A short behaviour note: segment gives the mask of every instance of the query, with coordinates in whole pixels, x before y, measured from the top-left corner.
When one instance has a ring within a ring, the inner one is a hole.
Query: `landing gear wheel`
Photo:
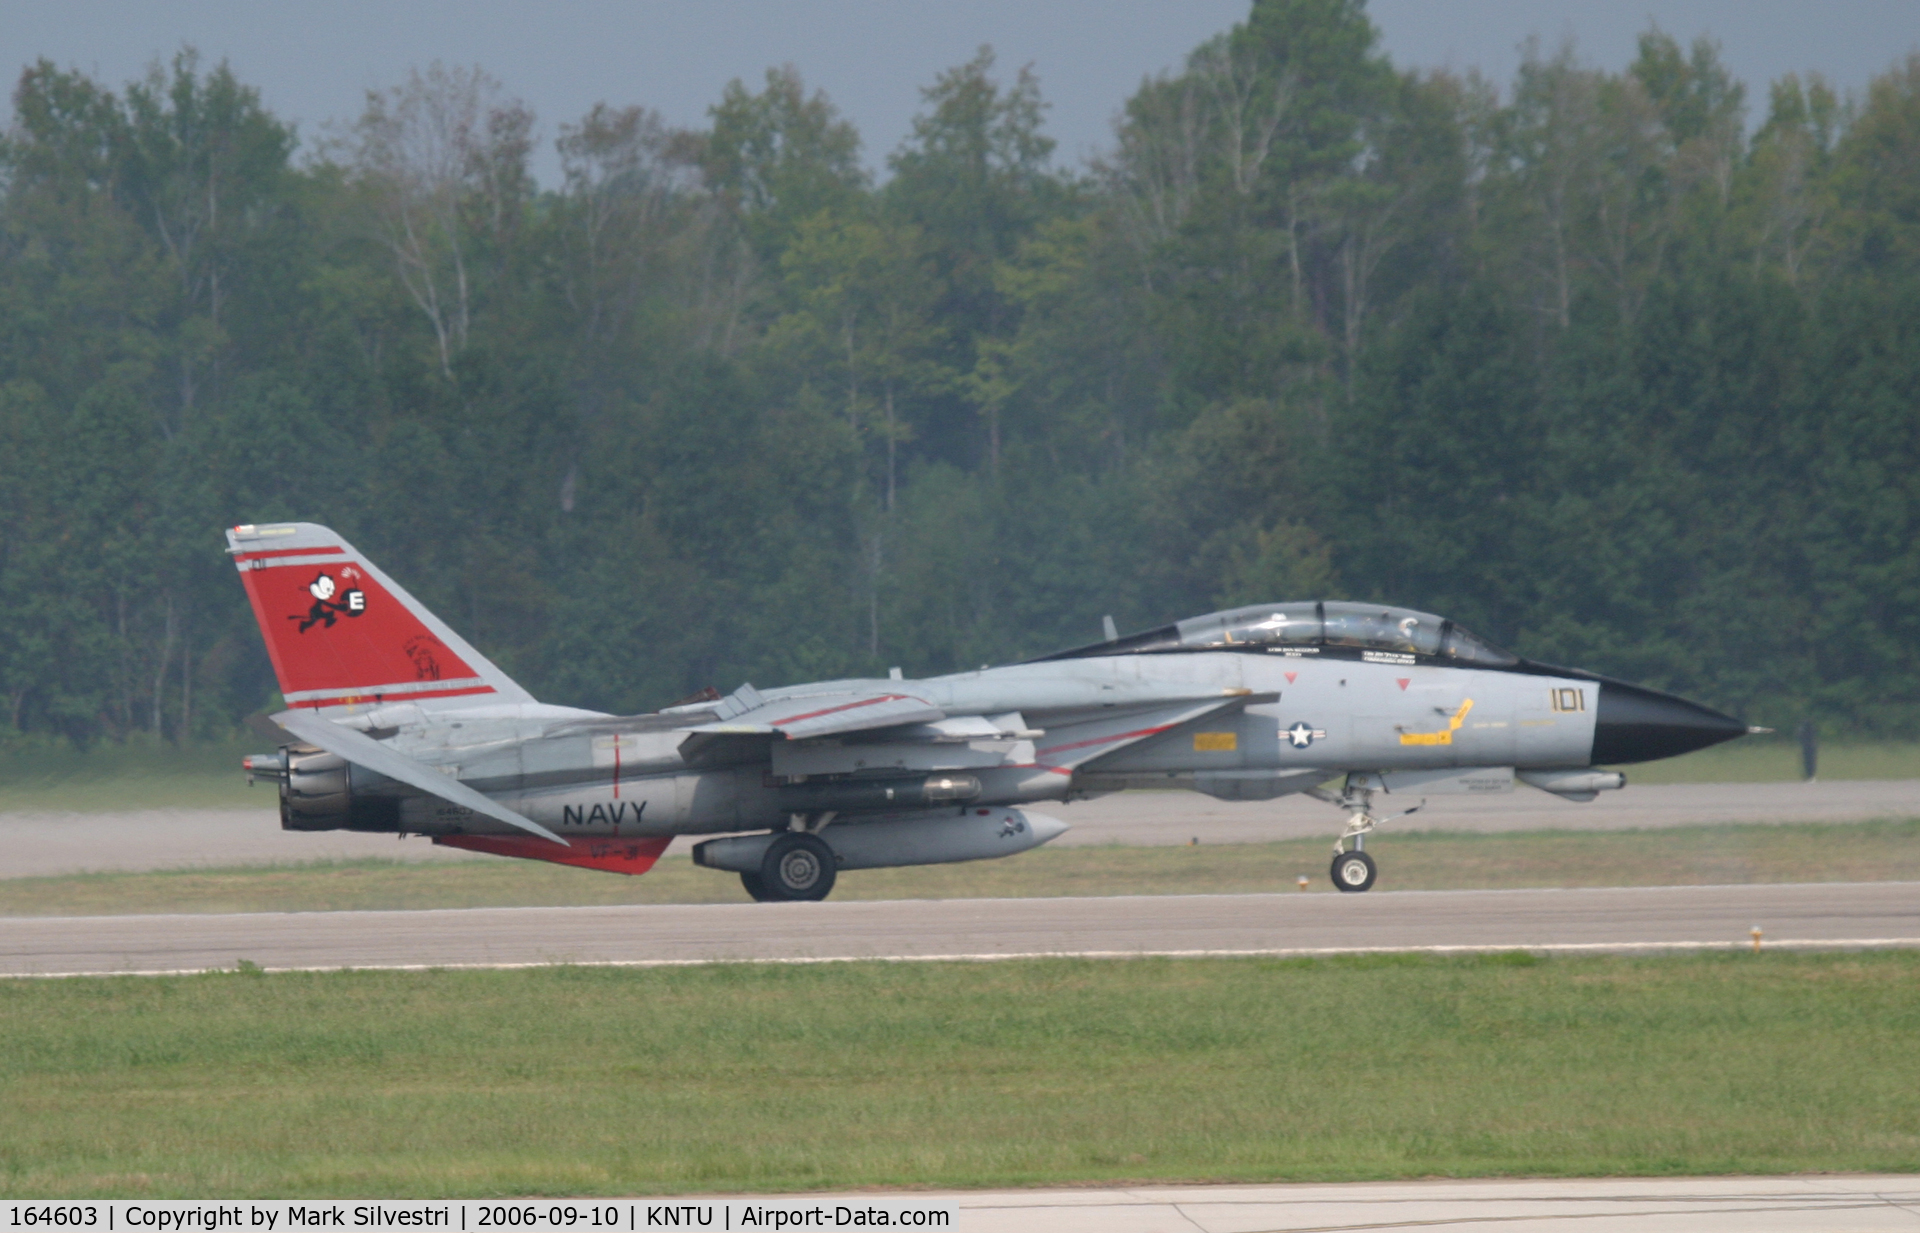
[[[771,901],[775,897],[769,893],[758,872],[743,872],[740,875],[743,886],[749,895],[757,902]]]
[[[758,876],[769,898],[787,900],[822,900],[829,894],[835,882],[837,861],[832,849],[820,838],[811,834],[790,832],[775,839],[766,851]]]
[[[1330,874],[1334,887],[1343,892],[1357,893],[1367,891],[1376,881],[1377,870],[1370,856],[1361,850],[1335,855],[1331,865]]]

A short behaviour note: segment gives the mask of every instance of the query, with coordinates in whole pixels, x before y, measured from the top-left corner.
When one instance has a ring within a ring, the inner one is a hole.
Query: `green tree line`
[[[1378,600],[1444,613],[1525,654],[1669,687],[1766,723],[1894,735],[1920,730],[1920,56],[1894,63],[1861,97],[1843,98],[1816,75],[1784,77],[1753,98],[1704,39],[1687,46],[1653,28],[1621,74],[1535,47],[1511,84],[1391,65],[1359,0],[1256,0],[1245,19],[1127,98],[1106,153],[1077,169],[1055,162],[1040,82],[981,53],[927,85],[909,137],[871,174],[856,129],[789,67],[726,86],[701,129],[676,130],[643,106],[604,104],[549,131],[485,71],[434,65],[368,97],[362,114],[308,136],[268,112],[255,89],[188,50],[121,87],[40,60],[20,74],[0,169],[0,728],[69,739],[217,739],[274,702],[273,679],[218,531],[234,523],[303,518],[333,524],[544,699],[626,712],[671,703],[706,686],[968,668],[1095,640],[1105,613],[1131,629],[1231,604],[1313,596]],[[563,174],[543,186],[529,167],[550,140]]]

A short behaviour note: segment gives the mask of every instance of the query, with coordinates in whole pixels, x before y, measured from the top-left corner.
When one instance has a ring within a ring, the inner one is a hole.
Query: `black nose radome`
[[[1731,717],[1686,699],[1649,689],[1607,681],[1600,686],[1591,762],[1596,765],[1642,762],[1675,756],[1704,748],[1747,734],[1747,726]]]

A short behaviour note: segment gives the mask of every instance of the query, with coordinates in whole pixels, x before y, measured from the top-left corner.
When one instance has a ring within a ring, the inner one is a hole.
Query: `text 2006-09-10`
[[[509,1230],[616,1230],[679,1229],[718,1233],[870,1228],[951,1230],[957,1227],[957,1209],[951,1204],[861,1200],[734,1200],[718,1201],[586,1201],[492,1202],[416,1200],[344,1201],[253,1200],[213,1202],[165,1200],[9,1201],[0,1217],[0,1233],[16,1230],[98,1230],[102,1233],[212,1233],[228,1230],[273,1233],[322,1229],[402,1230],[427,1229],[487,1233]]]

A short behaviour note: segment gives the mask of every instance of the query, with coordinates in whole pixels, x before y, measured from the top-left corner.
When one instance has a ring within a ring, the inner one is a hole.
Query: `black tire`
[[[740,875],[741,881],[748,894],[757,902],[765,902],[774,898],[768,892],[758,872],[749,872],[743,871]]]
[[[836,878],[837,861],[832,849],[819,837],[811,834],[790,832],[777,837],[766,851],[758,877],[771,899],[814,901],[825,899],[832,889]]]
[[[1370,856],[1362,851],[1353,851],[1336,856],[1331,863],[1330,876],[1334,886],[1342,892],[1357,893],[1366,891],[1371,888],[1377,878],[1377,870]]]

